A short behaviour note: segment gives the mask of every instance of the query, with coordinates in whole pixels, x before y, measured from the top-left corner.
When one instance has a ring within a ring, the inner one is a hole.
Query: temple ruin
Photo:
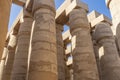
[[[96,11],[89,12],[88,5],[80,0],[65,0],[61,6],[56,10],[55,8],[55,4],[54,0],[0,0],[0,56],[1,60],[0,61],[0,80],[120,80],[120,23],[120,10],[119,6],[120,4],[120,0],[106,0],[106,5],[110,10],[112,16],[112,20],[106,16]],[[16,4],[23,7],[22,11],[19,14],[11,28],[8,33],[8,26],[11,6],[13,2]],[[70,29],[64,32],[64,25],[67,25]]]

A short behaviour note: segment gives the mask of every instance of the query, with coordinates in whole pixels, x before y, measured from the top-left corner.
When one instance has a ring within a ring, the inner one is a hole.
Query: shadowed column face
[[[0,63],[0,80],[2,80],[3,76],[4,66],[5,68],[5,63],[8,52],[7,44],[4,48],[3,52],[2,59]]]
[[[0,42],[0,58],[1,58],[3,51],[4,45],[5,47],[5,42],[8,29],[8,27],[10,12],[11,4],[12,4],[11,0],[0,0],[0,39],[1,37]]]
[[[90,30],[87,18],[87,14],[85,10],[80,8],[81,9],[75,9],[70,13],[69,17],[71,36],[72,34],[72,47],[73,53],[72,51],[73,59],[73,74],[74,80],[99,80],[98,73],[97,69],[96,62],[94,54],[92,42],[90,34]]]
[[[65,75],[66,77],[65,72],[65,52],[63,40],[62,35],[62,30],[63,32],[62,28],[63,30],[63,25],[59,24],[56,24],[56,30],[57,44],[57,55],[58,69],[58,80],[65,80]]]
[[[29,48],[30,40],[31,30],[33,22],[33,17],[32,19],[31,14],[24,9],[23,12],[23,21],[20,26],[18,34],[18,40],[17,47],[15,55],[14,63],[13,68],[11,80],[25,80],[26,78],[27,72],[28,60],[28,56]]]
[[[101,76],[102,80],[120,80],[120,75],[119,77],[120,71],[120,60],[116,46],[114,37],[111,29],[110,26],[109,26],[105,23],[100,23],[97,25],[96,26],[94,34],[94,37],[97,43],[103,47],[102,51],[103,50],[101,53],[99,53],[100,56],[102,52],[102,56],[99,57],[100,61],[101,73],[102,75]]]
[[[54,0],[34,0],[33,9],[33,13],[35,21],[33,34],[32,41],[32,49],[30,62],[30,66],[29,71],[28,80],[57,80],[57,62],[56,41],[56,35],[55,18],[55,11]]]
[[[17,41],[17,35],[12,35],[11,33],[10,38],[10,40],[8,44],[8,48],[9,52],[8,51],[7,57],[6,64],[4,69],[3,76],[2,80],[10,80],[11,74],[13,67],[13,65],[15,53]]]

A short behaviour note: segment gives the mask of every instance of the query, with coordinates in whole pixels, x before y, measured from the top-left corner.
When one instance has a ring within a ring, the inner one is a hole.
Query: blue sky
[[[90,13],[92,10],[95,10],[109,17],[110,19],[111,17],[110,12],[109,11],[105,4],[105,0],[80,0],[86,3],[87,5],[88,3]],[[13,3],[11,10],[10,20],[9,25],[9,29],[10,27],[13,23],[19,13],[22,8],[21,7],[14,4]],[[64,1],[65,0],[55,0],[56,8],[58,8]]]

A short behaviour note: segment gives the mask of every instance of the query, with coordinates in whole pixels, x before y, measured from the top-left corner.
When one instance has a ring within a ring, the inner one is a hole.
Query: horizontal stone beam
[[[91,12],[87,15],[88,19],[89,23],[90,22],[95,19],[99,16],[102,15],[96,11],[93,11]]]
[[[65,0],[63,4],[57,9],[56,13],[56,17],[54,18],[56,18],[56,22],[60,24],[63,24],[67,22],[68,20],[68,18],[66,18],[65,11],[66,8],[71,4],[71,0]]]
[[[68,58],[68,61],[66,62],[67,66],[69,66],[73,64],[73,62],[72,58]]]
[[[84,3],[79,0],[73,0],[71,3],[71,0],[65,0],[65,2],[59,7],[61,8],[58,8],[57,12],[56,10],[56,22],[60,24],[67,24],[69,19],[69,17],[68,16],[71,11],[76,8],[82,8],[86,10],[87,12],[88,10],[88,6]],[[68,2],[67,3],[67,1],[68,1]]]
[[[65,51],[66,56],[69,57],[72,51],[72,46],[70,45],[68,45]]]
[[[65,9],[66,15],[67,17],[71,11],[76,8],[82,8],[86,10],[88,13],[88,8],[87,4],[84,3],[79,0],[73,0],[71,4]]]
[[[63,39],[65,48],[67,48],[67,43],[68,45],[71,41],[71,35],[69,30],[68,30],[62,34]]]
[[[24,6],[27,0],[12,0],[13,3],[20,6]]]
[[[103,22],[107,22],[111,27],[112,23],[112,20],[102,14],[100,16],[90,22],[92,28],[94,28],[98,23]]]

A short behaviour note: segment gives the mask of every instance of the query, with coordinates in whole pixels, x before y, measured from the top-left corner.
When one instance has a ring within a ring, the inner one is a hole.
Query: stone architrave
[[[97,67],[94,53],[93,48],[92,41],[90,33],[90,28],[87,17],[87,13],[85,9],[79,8],[78,9],[74,9],[70,14],[69,16],[70,30],[72,37],[72,47],[73,63],[73,76],[74,80],[99,80]]]
[[[6,59],[8,52],[7,44],[4,48],[2,58],[0,64],[0,80],[2,80],[4,68],[5,66]]]
[[[119,77],[120,71],[120,60],[116,46],[115,41],[115,39],[113,35],[112,31],[110,27],[107,23],[103,22],[100,23],[95,26],[95,28],[94,37],[97,43],[98,44],[102,46],[100,47],[104,48],[100,50],[104,50],[100,53],[99,52],[99,56],[101,53],[103,53],[101,56],[99,61],[100,61],[101,72],[102,76],[101,74],[101,80],[120,80],[120,75]]]
[[[31,32],[33,21],[33,19],[30,13],[24,9],[23,12],[23,20],[20,26],[18,34],[18,39],[17,46],[15,47],[17,47],[16,51],[15,56],[13,67],[12,76],[11,75],[11,80],[25,80],[27,75],[28,60],[29,48],[30,40]]]
[[[28,80],[56,80],[58,79],[57,74],[58,76],[57,71],[57,59],[56,42],[56,33],[55,20],[55,16],[56,12],[55,11],[55,7],[54,0],[34,0],[33,7],[33,13],[35,21],[33,34],[32,41],[32,49],[30,61],[29,72],[28,76]]]

